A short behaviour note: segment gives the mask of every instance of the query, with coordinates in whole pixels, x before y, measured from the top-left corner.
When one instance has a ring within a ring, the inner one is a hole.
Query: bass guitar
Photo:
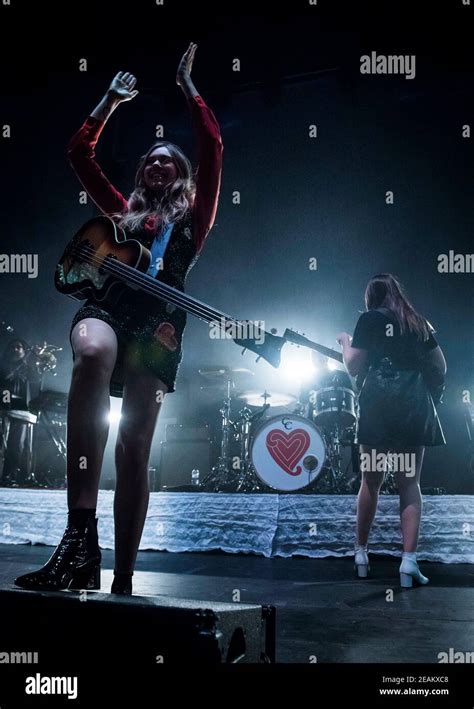
[[[253,322],[237,320],[197,299],[147,274],[152,254],[139,241],[127,237],[127,233],[108,216],[98,216],[86,222],[69,243],[58,263],[55,272],[55,285],[58,291],[77,300],[93,297],[96,302],[110,302],[119,297],[124,287],[132,288],[171,304],[209,323],[218,325],[236,344],[257,354],[257,360],[262,358],[275,368],[279,367],[281,356],[281,348],[286,339],[267,332]],[[171,323],[166,323],[174,332],[174,328]]]

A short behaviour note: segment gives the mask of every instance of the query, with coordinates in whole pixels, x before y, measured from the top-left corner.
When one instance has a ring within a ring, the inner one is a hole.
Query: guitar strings
[[[166,294],[166,300],[178,305],[182,304],[187,306],[184,309],[189,311],[198,317],[212,321],[224,318],[226,320],[235,324],[240,322],[219,311],[213,309],[194,298],[191,301],[190,297],[185,294],[175,290],[170,286],[161,282],[156,279],[141,272],[126,264],[111,259],[105,264],[109,256],[102,259],[97,257],[91,246],[77,246],[72,249],[72,254],[77,254],[87,257],[87,261],[98,268],[103,268],[111,272],[118,274],[122,272],[126,275],[128,280],[138,284],[142,284],[144,291],[151,294],[156,290],[161,291]]]

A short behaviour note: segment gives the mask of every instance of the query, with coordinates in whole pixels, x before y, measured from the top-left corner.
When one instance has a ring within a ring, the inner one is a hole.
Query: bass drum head
[[[292,491],[304,488],[318,478],[321,473],[326,456],[326,449],[324,439],[318,428],[309,420],[303,416],[292,414],[284,414],[270,418],[263,422],[256,431],[253,440],[251,450],[251,459],[256,475],[267,485],[276,491]]]

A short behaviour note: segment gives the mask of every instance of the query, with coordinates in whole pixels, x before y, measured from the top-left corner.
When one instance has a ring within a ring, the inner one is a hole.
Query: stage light
[[[296,349],[282,353],[282,362],[279,368],[279,372],[285,379],[296,382],[310,381],[313,378],[317,370],[311,359],[311,354],[310,350]]]
[[[336,361],[328,358],[327,361],[327,368],[331,371],[335,370],[340,368],[340,367]]]
[[[111,397],[111,404],[109,413],[108,418],[110,424],[118,424],[120,420],[121,416],[121,412],[122,400],[115,397]]]

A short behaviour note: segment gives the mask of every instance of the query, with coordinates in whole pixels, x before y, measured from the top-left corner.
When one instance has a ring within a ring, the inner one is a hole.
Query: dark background
[[[473,123],[472,8],[453,1],[446,5],[387,3],[293,2],[285,15],[270,3],[234,4],[234,14],[218,15],[210,4],[165,1],[165,7],[138,0],[128,5],[101,3],[100,15],[90,2],[73,2],[59,10],[23,4],[0,8],[2,31],[12,44],[2,46],[1,124],[12,124],[13,138],[0,141],[2,169],[2,253],[39,253],[40,277],[31,281],[21,274],[0,276],[1,317],[30,343],[45,339],[63,347],[56,376],[47,378],[46,387],[67,392],[72,363],[68,337],[71,318],[79,305],[54,291],[54,267],[66,243],[84,221],[97,213],[95,207],[78,205],[79,184],[65,157],[67,142],[100,99],[118,70],[130,71],[138,77],[139,97],[119,107],[105,128],[96,154],[104,171],[126,196],[130,193],[138,157],[151,145],[155,124],[164,124],[166,136],[195,158],[186,103],[175,83],[176,65],[191,40],[198,44],[192,79],[220,122],[224,145],[224,165],[219,210],[203,254],[187,281],[187,292],[232,315],[264,320],[267,327],[299,329],[322,344],[333,346],[340,330],[352,332],[363,305],[363,292],[368,279],[376,272],[389,271],[401,278],[415,306],[433,323],[448,362],[448,388],[440,415],[448,441],[447,447],[428,451],[424,482],[455,492],[474,492],[460,392],[474,392],[472,274],[438,274],[437,256],[450,250],[465,254],[472,252],[473,139],[461,139],[461,125]],[[247,353],[242,357],[234,343],[209,340],[207,326],[189,317],[177,392],[166,401],[156,436],[160,441],[167,421],[210,418],[220,404],[201,392],[197,368],[212,364],[250,367],[255,373],[250,387],[296,392],[296,383],[284,374],[291,362],[278,371]],[[384,54],[416,54],[416,78],[360,75],[360,56],[373,51]],[[286,344],[283,357],[306,355]],[[385,191],[394,190],[395,205],[385,205]],[[318,125],[318,139],[308,139],[308,126]],[[78,72],[79,58],[88,59],[88,72]],[[310,257],[318,258],[318,271],[307,268]],[[234,57],[241,60],[241,72],[231,71]],[[231,203],[234,190],[241,192],[241,205]],[[104,476],[113,475],[110,458]]]

